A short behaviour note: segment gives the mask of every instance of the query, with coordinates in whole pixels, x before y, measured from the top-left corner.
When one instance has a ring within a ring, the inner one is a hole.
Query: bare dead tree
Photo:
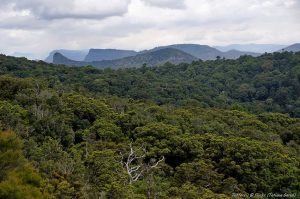
[[[129,184],[131,184],[136,181],[140,179],[143,175],[147,174],[152,169],[153,169],[157,168],[160,162],[164,161],[164,156],[157,161],[155,159],[151,159],[151,162],[147,164],[144,163],[144,159],[146,156],[147,151],[143,145],[137,149],[133,149],[132,143],[129,144],[130,149],[129,153],[125,156],[120,152],[121,158],[121,162],[122,166],[126,171],[129,177]]]

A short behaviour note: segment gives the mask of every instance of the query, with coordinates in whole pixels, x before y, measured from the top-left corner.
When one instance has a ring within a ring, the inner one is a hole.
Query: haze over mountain
[[[217,49],[224,52],[227,51],[231,50],[246,51],[250,52],[263,53],[267,52],[268,53],[275,52],[281,49],[286,47],[288,45],[270,44],[230,44],[232,45],[220,46],[213,46]]]
[[[299,52],[300,50],[300,43],[296,43],[280,50],[281,51],[286,51]]]
[[[169,61],[172,63],[177,63],[179,59],[183,61],[180,62],[189,62],[196,59],[207,60],[213,60],[218,57],[230,59],[236,59],[243,55],[259,56],[259,53],[236,51],[238,50],[230,50],[226,52],[221,52],[221,51],[207,45],[189,44],[173,44],[175,45],[161,46],[151,49],[138,52],[131,50],[105,49],[90,49],[88,53],[83,60],[82,58],[85,52],[83,51],[53,51],[49,56],[52,57],[52,61],[57,64],[62,64],[79,66],[86,65],[91,65],[99,67],[111,67],[115,68],[124,67],[141,67],[145,63],[151,66],[163,63]],[[55,55],[55,52],[58,52],[62,55],[55,56],[55,60],[53,60],[53,56]],[[176,49],[178,51],[171,51],[170,49]],[[172,55],[173,55],[175,59],[171,59]],[[165,49],[169,49],[165,51],[161,51]],[[48,60],[51,60],[48,56],[47,61]],[[158,53],[163,53],[159,56]],[[76,56],[76,59],[71,58]]]
[[[284,45],[266,44],[235,44],[221,47],[221,46],[215,48],[207,45],[191,44],[178,44],[163,46],[159,46],[149,50],[144,50],[139,52],[132,50],[108,49],[90,49],[89,51],[85,50],[55,50],[50,53],[46,60],[48,62],[53,62],[57,64],[63,64],[71,66],[78,66],[91,65],[102,68],[103,67],[119,68],[140,67],[145,63],[150,66],[158,65],[167,62],[176,63],[185,62],[189,63],[193,60],[199,59],[204,60],[215,60],[217,57],[229,59],[236,59],[243,55],[250,55],[254,57],[258,56],[262,53],[257,53],[260,52],[274,52],[283,50],[296,52],[300,50],[300,44],[297,43],[282,49],[281,47],[285,47]],[[246,51],[241,51],[236,49],[249,50],[254,50],[257,52]],[[55,60],[52,59],[56,52],[61,53],[55,56]],[[175,49],[178,51],[172,51],[169,49]],[[161,51],[168,48],[169,50]],[[227,50],[225,52],[220,50]]]
[[[121,59],[111,60],[94,61],[90,62],[82,61],[75,61],[68,58],[59,53],[55,53],[53,57],[53,64],[62,64],[72,66],[82,66],[91,65],[100,68],[120,68],[141,67],[144,63],[148,66],[154,66],[162,64],[169,62],[174,64],[185,63],[189,63],[198,59],[191,55],[182,51],[172,48],[167,48],[163,49],[160,49],[153,51],[142,53],[135,56],[127,57]]]

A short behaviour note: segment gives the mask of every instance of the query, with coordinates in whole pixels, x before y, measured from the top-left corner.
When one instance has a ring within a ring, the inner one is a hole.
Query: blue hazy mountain
[[[53,58],[54,54],[58,52],[59,53],[68,58],[69,59],[77,61],[81,61],[84,60],[84,59],[88,53],[88,50],[73,50],[61,49],[59,50],[53,50],[45,60],[45,62],[51,63],[53,62]]]
[[[275,52],[286,47],[287,45],[269,44],[230,44],[232,45],[220,46],[213,46],[217,49],[224,52],[226,51],[233,50],[242,51],[259,53],[263,53],[268,52],[268,53]]]
[[[216,59],[217,56],[221,56],[222,52],[221,52],[218,50],[207,45],[189,44],[173,44],[175,45],[160,46],[149,50],[143,51],[141,52],[151,52],[156,51],[161,49],[172,48],[179,50],[180,50],[196,57],[203,60],[207,60]]]

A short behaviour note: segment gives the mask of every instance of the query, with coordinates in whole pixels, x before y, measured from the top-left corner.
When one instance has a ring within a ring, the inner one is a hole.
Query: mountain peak
[[[53,62],[55,63],[57,61],[61,61],[70,60],[64,56],[60,53],[59,52],[55,52],[53,55]]]
[[[67,58],[77,61],[79,61],[83,60],[86,55],[88,52],[88,50],[71,50],[63,49],[59,49],[57,50],[53,50],[45,60],[46,62],[51,63],[53,62],[53,58],[54,54],[58,52],[59,53],[66,57]]]

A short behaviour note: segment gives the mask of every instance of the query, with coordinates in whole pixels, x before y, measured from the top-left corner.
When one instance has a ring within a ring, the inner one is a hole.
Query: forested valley
[[[194,61],[190,64],[180,64],[176,65],[169,63],[155,67],[144,65],[140,68],[104,69],[100,70],[91,66],[79,67],[70,67],[0,55],[0,199],[7,199],[100,199],[220,199],[233,198],[233,194],[268,193],[284,193],[300,195],[300,53],[284,52],[262,55],[258,57],[243,56],[235,60],[219,58],[213,61]]]

